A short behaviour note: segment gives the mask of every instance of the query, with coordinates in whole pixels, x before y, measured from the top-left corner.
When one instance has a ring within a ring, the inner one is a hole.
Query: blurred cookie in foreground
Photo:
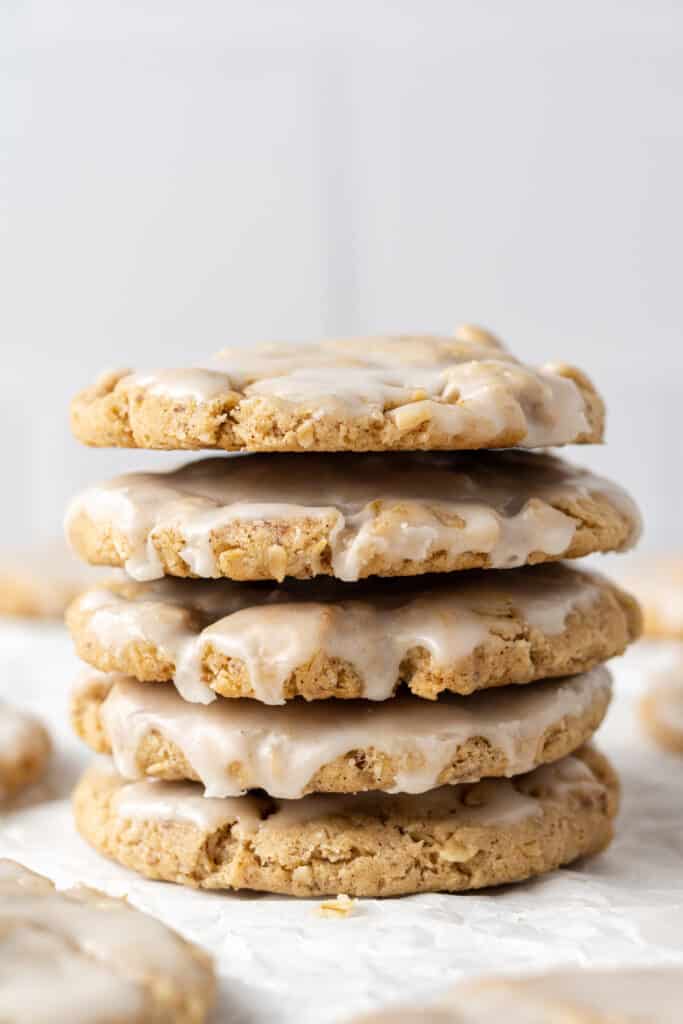
[[[18,710],[0,700],[0,806],[24,788],[38,781],[44,774],[51,751],[51,743],[47,731],[37,718],[30,714]]]
[[[124,1024],[201,1024],[215,999],[215,979],[209,956],[158,921],[130,906],[124,899],[112,899],[98,891],[81,886],[58,892],[51,881],[10,860],[0,860],[0,959],[3,965],[1,1019],[22,1024],[52,1021],[68,1021],[92,1024],[114,1021]]]
[[[68,549],[63,541],[56,540],[14,549],[0,549],[0,615],[40,619],[61,619],[68,604],[96,579],[96,574],[79,563]]]
[[[644,635],[652,637],[666,639],[683,639],[683,552],[671,556],[634,562],[625,573],[619,575],[619,582],[628,588],[640,602],[644,617]]]
[[[499,1024],[504,1020],[514,1024],[678,1024],[683,1003],[683,967],[663,967],[659,968],[592,969],[570,968],[520,978],[504,977],[459,984],[444,1000],[431,1007],[397,1009],[357,1018],[354,1024]]]
[[[660,747],[675,753],[683,754],[683,655],[681,655],[675,665],[654,675],[648,690],[641,701],[640,708],[641,721],[648,733]]]

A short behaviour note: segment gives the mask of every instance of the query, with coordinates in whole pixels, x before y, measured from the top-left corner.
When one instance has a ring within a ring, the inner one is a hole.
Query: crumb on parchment
[[[357,901],[344,894],[339,894],[336,898],[324,901],[317,907],[317,912],[319,916],[330,918],[344,918],[350,916],[354,911]]]

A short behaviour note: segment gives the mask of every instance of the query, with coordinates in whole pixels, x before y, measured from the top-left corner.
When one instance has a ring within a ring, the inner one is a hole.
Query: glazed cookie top
[[[76,552],[91,563],[124,566],[133,579],[148,580],[165,575],[281,580],[288,575],[304,578],[325,573],[350,582],[371,575],[407,575],[474,567],[505,568],[603,550],[624,550],[636,542],[641,524],[634,502],[617,485],[549,455],[518,452],[501,453],[316,456],[238,456],[201,460],[170,473],[134,473],[89,489],[71,502],[66,519],[67,536]]]
[[[479,688],[577,672],[619,653],[639,634],[640,618],[636,602],[601,576],[559,564],[502,572],[464,574],[455,581],[445,576],[396,581],[382,580],[349,586],[319,579],[313,583],[288,583],[279,587],[166,579],[151,583],[115,582],[84,593],[70,608],[66,616],[79,656],[100,670],[121,672],[149,682],[171,680],[186,701],[210,703],[218,693],[231,697],[250,697],[267,704],[280,704],[292,697],[361,697],[378,702],[388,699],[402,680],[420,697],[433,698],[448,689],[465,694]]]
[[[429,1008],[391,1010],[355,1019],[355,1024],[446,1024],[499,1024],[503,1020],[513,1024],[678,1024],[683,997],[683,969],[679,967],[600,969],[563,969],[526,977],[494,978],[462,983],[448,997]]]
[[[122,676],[99,677],[86,674],[77,687],[73,702],[77,730],[93,745],[113,754],[118,772],[132,780],[148,774],[170,779],[189,778],[203,782],[208,797],[237,796],[249,789],[261,789],[271,796],[293,799],[310,792],[354,792],[374,789],[390,792],[422,794],[444,783],[475,781],[485,775],[519,776],[545,761],[557,760],[586,742],[602,719],[610,698],[611,684],[608,670],[602,666],[580,675],[521,688],[513,687],[463,698],[448,695],[435,704],[406,694],[379,704],[362,701],[302,703],[293,701],[282,707],[265,707],[250,700],[222,700],[206,707],[184,701],[172,687],[143,684]],[[96,721],[105,741],[98,744]]]
[[[209,957],[158,921],[132,908],[125,900],[112,899],[98,891],[82,887],[58,892],[49,880],[10,860],[0,860],[0,944],[3,964],[2,1017],[18,1024],[45,1024],[57,1020],[78,1024],[100,1024],[104,1021],[136,1022],[163,1021],[183,1023],[190,1021],[201,1022],[213,1002],[215,983]]]
[[[225,349],[202,366],[141,373],[126,370],[106,375],[73,400],[71,420],[75,436],[89,445],[162,449],[215,449],[263,451],[363,451],[401,449],[442,449],[457,450],[519,446],[531,448],[602,440],[605,408],[591,383],[578,369],[562,364],[548,364],[535,370],[518,362],[494,336],[478,328],[463,328],[454,337],[410,336],[332,340],[316,344],[272,344],[250,349]]]

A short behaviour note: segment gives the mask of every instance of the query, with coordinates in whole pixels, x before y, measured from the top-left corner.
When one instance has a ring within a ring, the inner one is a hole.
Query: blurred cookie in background
[[[679,640],[683,640],[683,552],[646,560],[635,561],[624,574],[619,574],[619,580],[640,602],[644,617],[644,635],[655,638]]]
[[[48,542],[40,542],[15,548],[4,548],[0,550],[0,615],[39,619],[62,619],[67,606],[79,593],[96,580],[98,574],[79,563],[62,540],[56,539]]]
[[[640,707],[641,720],[648,734],[659,746],[674,753],[683,754],[683,649],[675,663],[665,670],[653,675],[646,693],[641,700]]]
[[[49,736],[44,726],[35,716],[14,708],[5,702],[0,700],[0,808],[23,789],[39,781],[45,773],[52,747]]]
[[[202,1024],[215,1000],[216,982],[211,960],[207,954],[156,919],[134,908],[124,899],[116,899],[82,885],[59,892],[48,879],[11,860],[0,860],[0,955],[3,964],[1,1020],[21,1024],[62,1021],[98,1024],[111,1020],[121,1024]]]

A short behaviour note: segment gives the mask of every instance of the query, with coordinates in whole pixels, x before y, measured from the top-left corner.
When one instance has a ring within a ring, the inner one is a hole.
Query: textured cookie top
[[[246,580],[302,578],[325,574],[350,582],[372,575],[409,575],[474,567],[501,568],[582,555],[598,550],[622,550],[634,544],[640,529],[638,509],[621,488],[598,476],[547,455],[518,452],[482,453],[310,456],[240,456],[205,459],[170,473],[134,473],[89,489],[71,502],[66,519],[67,535],[75,551],[90,563],[123,566],[134,579],[147,580],[169,575]]]
[[[618,783],[607,761],[589,747],[576,754],[512,779],[487,779],[477,783],[441,787],[423,794],[313,795],[294,800],[275,799],[262,795],[222,798],[205,797],[198,784],[160,781],[126,782],[106,762],[92,766],[73,794],[76,820],[81,833],[102,852],[149,876],[207,888],[244,888],[306,896],[342,893],[357,896],[387,896],[424,891],[459,891],[526,878],[604,848],[610,840],[618,799]]]
[[[44,727],[39,720],[32,715],[14,708],[5,702],[0,700],[0,802],[10,797],[20,789],[38,780],[45,769],[51,750],[50,739]]]
[[[213,1001],[215,982],[212,968],[206,955],[155,919],[132,908],[125,900],[112,899],[98,891],[82,887],[58,892],[49,880],[10,860],[0,860],[0,949],[3,968],[1,1016],[14,1024],[38,1024],[50,1021],[68,1021],[72,1024],[99,1024],[103,1021],[200,1024]]]
[[[603,439],[604,405],[589,380],[573,367],[550,363],[536,370],[519,363],[491,334],[471,329],[454,337],[409,336],[326,341],[317,345],[275,344],[249,349],[226,349],[200,367],[140,373],[126,370],[107,374],[73,400],[71,414],[73,433],[86,444],[159,449],[217,449],[261,451],[362,451],[404,449],[440,449],[457,450],[519,446],[532,448]]]
[[[310,792],[353,792],[372,790],[421,794],[444,783],[474,782],[484,776],[519,775],[545,762],[559,759],[586,742],[600,723],[609,703],[611,684],[608,670],[601,666],[588,673],[561,680],[482,693],[467,698],[447,696],[434,704],[406,694],[376,705],[365,701],[319,702],[312,706],[296,701],[281,707],[266,707],[249,700],[220,700],[208,707],[185,702],[172,687],[140,683],[123,676],[85,676],[76,689],[73,702],[75,728],[96,750],[113,753],[117,771],[127,780],[149,775],[172,780],[189,779],[201,780],[209,797],[237,796],[250,789],[262,789],[272,797],[295,798]]]
[[[678,1024],[683,1003],[683,969],[679,967],[600,969],[565,969],[524,977],[501,977],[462,983],[447,997],[432,1007],[389,1011],[357,1018],[355,1024],[456,1024],[499,1024],[504,1021],[514,1024]]]
[[[442,689],[467,694],[476,689],[577,672],[621,652],[640,632],[640,615],[634,600],[597,574],[574,570],[562,564],[499,572],[461,574],[456,581],[444,576],[346,585],[324,581],[285,584],[280,587],[167,579],[152,583],[115,583],[86,592],[70,608],[66,618],[80,656],[99,670],[126,673],[144,681],[172,680],[185,700],[209,703],[215,696],[250,697],[274,705],[298,695],[311,699],[335,697],[387,700],[402,680],[420,697],[435,698]]]

